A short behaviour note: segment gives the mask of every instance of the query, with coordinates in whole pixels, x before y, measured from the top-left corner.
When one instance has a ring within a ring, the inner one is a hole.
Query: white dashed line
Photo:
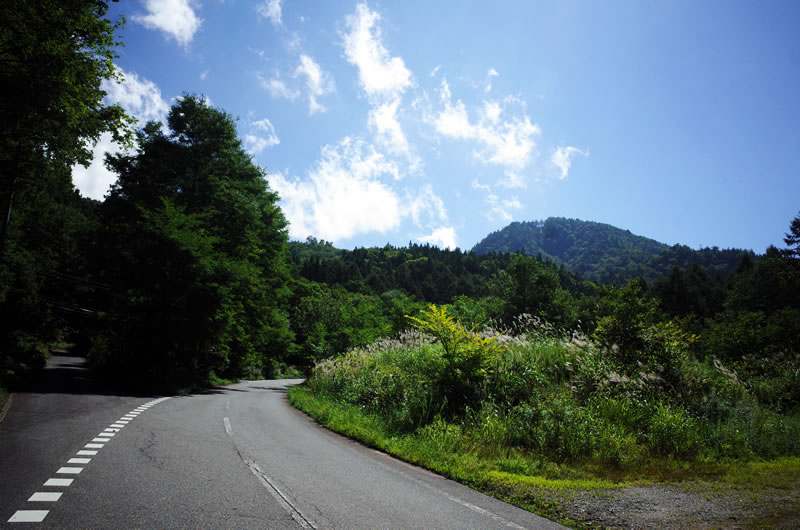
[[[227,435],[232,435],[232,429],[230,421],[228,417],[224,417],[223,420],[224,425],[225,429]]]
[[[49,512],[49,510],[19,510],[10,518],[8,522],[42,522]]]
[[[55,473],[60,474],[80,474],[84,468],[80,467],[62,467]]]
[[[113,423],[89,443],[76,453],[79,457],[70,458],[67,464],[89,464],[92,459],[82,457],[98,455],[97,449],[101,449],[117,433],[126,425],[147,409],[169,398],[163,397],[149,402],[134,409]],[[7,522],[12,523],[20,522],[25,523],[38,523],[43,521],[48,514],[50,510],[18,510]],[[45,491],[43,492],[34,492],[27,502],[57,502],[64,493],[60,491]],[[71,486],[74,480],[73,478],[50,478],[44,483],[44,487],[58,487],[65,488]],[[63,475],[78,475],[83,471],[84,467],[72,467],[66,466],[61,468],[55,473]]]
[[[68,487],[73,483],[74,479],[68,478],[70,479],[64,478],[52,478],[47,480],[44,484],[44,486],[63,487]]]
[[[27,500],[30,502],[53,502],[58,501],[62,494],[62,492],[36,492]]]

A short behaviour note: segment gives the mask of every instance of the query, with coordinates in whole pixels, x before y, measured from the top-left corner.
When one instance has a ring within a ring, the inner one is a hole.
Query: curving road
[[[0,524],[4,527],[110,528],[133,527],[280,528],[307,527],[325,528],[408,527],[421,528],[556,528],[555,523],[491,498],[439,476],[364,447],[324,429],[288,405],[284,389],[298,381],[250,381],[196,395],[168,398],[121,394],[88,379],[80,358],[54,355],[39,385],[16,395],[0,428]]]

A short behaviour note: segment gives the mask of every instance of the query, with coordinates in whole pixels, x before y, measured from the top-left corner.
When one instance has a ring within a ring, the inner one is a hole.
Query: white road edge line
[[[429,490],[440,494],[452,501],[478,513],[489,517],[501,525],[504,526],[521,530],[525,528],[490,511],[475,505],[457,497],[422,480],[412,476],[400,470],[396,469],[381,461],[375,460],[376,464],[419,484]],[[387,457],[393,460],[397,460],[400,464],[411,465],[388,454],[372,449],[372,451],[383,457]]]
[[[272,495],[277,501],[291,516],[301,527],[315,529],[317,528],[312,521],[304,516],[274,484],[272,480],[260,469],[256,462],[252,461],[244,461],[251,471]]]

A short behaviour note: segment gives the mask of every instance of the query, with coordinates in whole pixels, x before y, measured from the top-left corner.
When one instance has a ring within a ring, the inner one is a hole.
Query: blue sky
[[[323,2],[312,0],[129,0],[112,5],[110,16],[127,18],[117,65],[126,74],[123,84],[107,84],[108,100],[120,103],[140,120],[162,119],[174,99],[186,92],[205,95],[212,104],[237,117],[240,136],[257,163],[267,168],[269,185],[279,193],[293,240],[313,235],[343,248],[417,242],[469,249],[482,238],[512,222],[559,216],[608,223],[669,244],[749,248],[762,253],[770,243],[778,245],[800,206],[800,4],[793,1],[569,1],[469,2],[465,1]],[[75,168],[74,181],[83,194],[101,199],[114,178],[98,161],[89,168]],[[96,147],[96,154],[116,149],[105,136]]]

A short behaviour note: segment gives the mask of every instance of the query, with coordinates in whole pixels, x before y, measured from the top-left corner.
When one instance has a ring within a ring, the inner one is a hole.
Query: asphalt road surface
[[[0,527],[114,528],[198,527],[209,528],[503,528],[556,528],[555,523],[358,444],[319,427],[314,422],[288,405],[284,389],[299,381],[251,381],[195,395],[166,398],[121,393],[89,379],[81,358],[55,355],[38,384],[15,395],[0,428]]]

